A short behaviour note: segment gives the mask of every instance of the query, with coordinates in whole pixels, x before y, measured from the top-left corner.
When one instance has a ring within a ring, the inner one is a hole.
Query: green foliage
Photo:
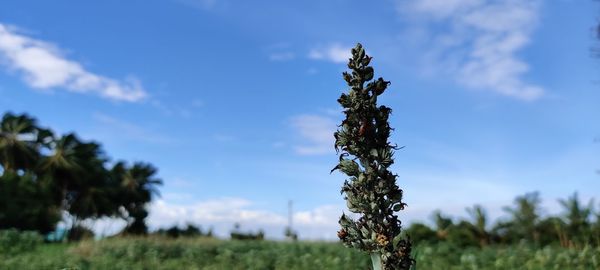
[[[288,240],[297,241],[298,239],[298,233],[288,226],[287,225],[284,231],[284,235]]]
[[[233,230],[231,231],[230,236],[232,240],[264,240],[264,232],[260,229],[257,233],[249,232],[242,232],[240,229],[240,224],[236,223]]]
[[[579,269],[583,270],[592,269],[599,269],[600,265],[600,247],[586,246],[580,249],[571,249],[554,246],[548,246],[544,248],[538,248],[526,245],[499,246],[482,248],[462,248],[446,243],[436,245],[432,245],[418,246],[415,251],[417,269],[438,270],[453,270],[474,269],[483,270],[487,269],[504,270],[522,269],[527,270],[566,269]]]
[[[127,233],[145,234],[147,230],[144,220],[147,215],[146,205],[157,193],[156,186],[162,184],[161,180],[155,177],[157,170],[152,165],[144,163],[136,163],[131,167],[120,161],[111,170],[107,169],[108,158],[104,155],[101,145],[95,142],[84,142],[74,134],[67,134],[57,138],[51,130],[38,127],[36,119],[26,115],[15,115],[7,112],[0,123],[0,228],[15,228],[21,230],[35,230],[44,234],[53,231],[61,216],[61,211],[67,212],[71,218],[72,228],[68,239],[75,240],[90,232],[80,224],[82,220],[104,217],[121,217],[128,220]]]
[[[154,234],[158,235],[165,236],[172,238],[185,237],[212,237],[212,230],[208,230],[207,232],[203,232],[201,228],[196,226],[192,224],[187,224],[185,228],[181,228],[176,225],[166,229],[160,229]]]
[[[338,170],[350,177],[343,185],[342,190],[349,210],[361,216],[356,221],[345,215],[340,218],[339,222],[342,228],[337,234],[345,245],[373,254],[374,265],[378,264],[377,257],[381,258],[383,269],[409,269],[412,263],[410,242],[402,238],[400,221],[394,212],[404,209],[405,205],[402,201],[402,191],[396,184],[396,175],[390,172],[389,168],[393,162],[393,151],[397,148],[388,142],[391,131],[388,121],[392,109],[377,105],[377,97],[384,93],[390,83],[382,78],[374,80],[374,69],[369,65],[372,58],[366,54],[361,44],[352,49],[352,56],[347,66],[352,70],[351,74],[344,71],[343,77],[349,87],[348,93],[343,93],[338,101],[344,110],[345,118],[342,122],[338,131],[334,133],[336,150],[341,151],[339,164],[331,171]]]
[[[11,172],[16,172],[19,170],[25,170],[33,168],[37,164],[40,154],[40,148],[47,146],[48,139],[52,137],[52,133],[48,130],[38,127],[35,119],[25,114],[21,115],[15,115],[11,113],[6,113],[3,117],[0,123],[0,163],[4,171]]]
[[[60,244],[30,245],[20,249],[18,253],[10,253],[0,252],[0,269],[127,269],[194,269],[217,270],[225,269],[240,270],[261,270],[266,269],[279,270],[324,269],[341,270],[369,268],[369,257],[361,255],[359,251],[345,248],[337,243],[248,241],[224,241],[207,238],[178,238],[147,237],[143,238],[116,238],[97,241],[85,241],[75,244]],[[600,248],[589,246],[577,248],[565,248],[557,246],[538,248],[528,245],[495,246],[462,248],[448,243],[419,245],[414,248],[417,269],[438,270],[461,270],[465,269],[492,270],[511,270],[515,269],[534,270],[559,269],[600,269]]]
[[[147,227],[144,220],[148,215],[146,208],[146,204],[151,201],[154,195],[158,194],[156,186],[162,184],[162,180],[155,177],[157,169],[150,164],[143,163],[139,162],[130,167],[124,162],[118,162],[112,169],[110,173],[113,178],[118,180],[118,188],[116,192],[115,200],[127,213],[125,217],[128,223],[124,233],[138,235],[147,233]]]
[[[482,207],[477,205],[466,209],[471,219],[454,222],[452,218],[443,214],[439,211],[435,211],[431,217],[434,224],[433,230],[423,223],[414,223],[407,229],[403,233],[418,243],[446,243],[460,248],[473,247],[485,247],[491,245],[508,245],[525,244],[541,248],[551,245],[574,248],[586,246],[600,246],[600,213],[594,213],[592,199],[587,205],[583,205],[578,199],[576,194],[565,200],[559,200],[564,209],[560,216],[541,216],[540,200],[538,193],[528,193],[516,198],[514,206],[504,208],[510,215],[509,219],[500,220],[492,226],[488,224],[486,212]]]
[[[35,248],[43,242],[42,236],[36,232],[32,231],[28,231],[20,232],[15,229],[8,230],[0,230],[0,254],[4,254],[6,256],[11,256],[22,253],[34,250]],[[0,268],[2,268],[1,265],[0,263]]]
[[[61,217],[60,207],[52,202],[54,202],[51,194],[47,192],[47,186],[36,181],[36,176],[30,173],[20,175],[10,172],[5,172],[0,178],[0,229],[17,228],[21,230],[35,230],[44,234],[54,230],[56,223],[60,221]]]
[[[85,239],[92,239],[94,236],[94,232],[90,229],[80,225],[78,225],[71,228],[66,238],[70,241],[79,241]]]
[[[538,244],[540,236],[536,226],[540,220],[540,206],[541,200],[537,191],[532,193],[528,193],[515,199],[516,206],[512,208],[510,207],[505,207],[504,210],[510,214],[511,218],[509,221],[501,223],[498,228],[499,233],[504,237],[514,242],[518,239],[522,239],[526,241]]]
[[[148,237],[144,238],[119,238],[96,241],[84,241],[74,245],[44,245],[34,252],[22,253],[17,256],[5,256],[0,253],[0,269],[61,269],[69,267],[76,269],[193,269],[220,270],[225,269],[240,270],[262,270],[266,269],[281,270],[322,269],[334,270],[365,269],[369,266],[368,258],[361,256],[358,252],[346,248],[336,243],[302,242],[240,241],[224,241],[208,238],[176,238]]]
[[[409,237],[412,242],[423,244],[436,244],[439,240],[437,236],[436,232],[426,225],[425,224],[416,222],[417,223],[413,223],[402,232]]]
[[[587,205],[582,205],[579,200],[576,192],[573,196],[565,200],[560,199],[559,202],[564,210],[563,220],[565,221],[566,237],[572,241],[578,243],[584,243],[588,240],[584,236],[590,235],[592,231],[590,218],[593,213],[593,200],[590,200]]]

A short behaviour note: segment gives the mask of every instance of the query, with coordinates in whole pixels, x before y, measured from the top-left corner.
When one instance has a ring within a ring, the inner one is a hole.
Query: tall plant
[[[345,117],[335,135],[335,147],[339,154],[339,163],[332,171],[338,170],[350,177],[344,183],[341,190],[345,197],[349,211],[359,215],[357,221],[343,214],[339,221],[341,228],[337,235],[346,246],[359,249],[371,254],[374,269],[397,270],[410,268],[414,261],[410,258],[411,242],[401,237],[401,222],[394,213],[403,209],[407,205],[402,202],[403,191],[396,184],[396,176],[388,169],[393,163],[393,152],[398,149],[388,141],[392,129],[389,125],[388,120],[392,110],[385,106],[377,106],[377,99],[386,89],[390,83],[382,78],[374,79],[374,69],[369,65],[372,57],[368,56],[360,43],[351,50],[352,55],[347,66],[353,71],[342,74],[350,89],[348,93],[343,93],[338,100],[344,110]]]

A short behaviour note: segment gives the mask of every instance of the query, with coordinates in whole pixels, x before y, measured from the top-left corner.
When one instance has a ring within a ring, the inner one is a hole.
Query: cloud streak
[[[543,97],[545,91],[542,87],[526,82],[522,78],[529,70],[529,65],[517,55],[529,42],[538,20],[539,0],[504,0],[500,1],[482,0],[419,0],[417,1],[401,1],[401,12],[420,18],[428,18],[419,21],[432,28],[443,29],[431,35],[427,64],[434,67],[443,66],[460,84],[473,89],[489,90],[505,96],[528,101],[536,100]]]
[[[123,81],[117,80],[93,73],[84,69],[80,63],[68,59],[61,54],[59,49],[49,43],[20,34],[13,28],[0,23],[0,60],[10,69],[21,73],[25,82],[32,88],[40,89],[63,88],[71,92],[84,93],[92,93],[111,100],[131,102],[138,102],[147,97],[147,93],[142,87],[139,81],[133,78]]]
[[[303,155],[315,155],[331,153],[333,150],[334,139],[333,135],[336,130],[336,124],[332,118],[322,116],[305,114],[291,118],[291,125],[297,133],[304,141],[301,145],[296,145],[295,148],[296,153]]]
[[[308,56],[309,59],[318,60],[322,60],[331,62],[336,63],[343,63],[347,62],[351,55],[350,51],[352,47],[343,46],[338,43],[334,43],[327,46],[317,47],[310,50]]]

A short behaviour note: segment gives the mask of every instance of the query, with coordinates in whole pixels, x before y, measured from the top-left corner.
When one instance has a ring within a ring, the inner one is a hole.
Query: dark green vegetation
[[[161,229],[157,230],[154,234],[160,236],[166,236],[171,238],[188,237],[212,237],[213,235],[212,229],[205,232],[199,227],[192,224],[187,224],[186,227],[182,228],[175,226],[165,229]]]
[[[385,106],[377,106],[377,97],[384,93],[390,83],[382,78],[374,79],[374,69],[369,65],[372,58],[366,54],[361,43],[351,50],[352,56],[347,64],[352,73],[343,72],[343,77],[349,88],[348,94],[343,93],[338,101],[343,108],[345,116],[338,131],[334,134],[336,151],[340,151],[339,163],[334,169],[342,172],[350,178],[344,182],[341,191],[344,195],[349,211],[361,215],[356,221],[343,214],[339,221],[342,228],[337,234],[346,246],[358,249],[370,253],[373,261],[373,268],[377,269],[394,270],[409,269],[412,264],[410,242],[401,237],[401,222],[395,214],[406,206],[402,201],[403,192],[396,183],[397,176],[388,169],[393,163],[394,150],[399,149],[388,141],[392,129],[389,125],[388,120],[392,110]]]
[[[41,244],[41,238],[35,234],[22,234],[4,231],[0,233],[0,269],[168,269],[259,270],[278,269],[282,270],[319,269],[343,270],[356,269],[369,269],[370,263],[369,258],[359,251],[346,248],[337,243],[307,242],[233,241],[224,241],[208,238],[181,238],[175,239],[160,237],[128,238],[124,237],[94,241],[88,240],[76,243]],[[600,248],[588,246],[577,248],[563,248],[556,246],[550,246],[543,248],[534,248],[525,244],[506,246],[460,248],[449,244],[419,245],[414,248],[417,269],[438,270],[467,269],[503,269],[510,270],[519,269],[536,270],[559,269],[600,269]]]
[[[237,223],[234,226],[234,231],[233,229],[230,233],[230,238],[233,240],[264,240],[264,231],[260,230],[256,233],[250,232],[244,232],[240,230],[240,225],[241,224]]]
[[[156,170],[152,165],[144,163],[136,163],[131,166],[121,161],[110,164],[99,143],[82,141],[73,133],[58,136],[49,129],[38,126],[37,121],[28,115],[16,115],[6,112],[0,123],[0,229],[15,228],[21,230],[30,230],[45,234],[54,230],[64,213],[68,213],[72,227],[69,233],[69,239],[78,239],[89,233],[89,229],[80,224],[82,220],[104,217],[117,217],[125,219],[128,223],[124,233],[143,234],[148,231],[144,221],[148,214],[146,206],[156,192],[156,185],[161,185],[161,180],[155,177]]]
[[[435,225],[433,229],[423,223],[414,223],[404,231],[415,242],[425,244],[434,244],[447,243],[459,247],[486,247],[492,245],[513,245],[526,244],[532,247],[542,248],[551,245],[567,248],[580,248],[586,246],[600,247],[600,212],[594,214],[593,200],[585,204],[580,201],[576,193],[565,200],[558,200],[564,211],[558,216],[542,216],[543,210],[540,206],[541,201],[538,193],[529,193],[515,198],[514,205],[503,208],[510,216],[491,225],[485,211],[480,205],[467,209],[470,219],[456,221],[438,211],[434,213],[433,217]]]

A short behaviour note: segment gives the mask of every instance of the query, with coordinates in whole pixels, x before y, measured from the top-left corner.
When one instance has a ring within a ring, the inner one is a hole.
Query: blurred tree
[[[68,241],[79,241],[85,239],[91,239],[93,238],[95,234],[94,233],[91,229],[86,227],[81,224],[77,224],[79,225],[73,226],[71,227],[68,233],[67,238]]]
[[[128,167],[124,162],[117,162],[111,171],[111,175],[120,183],[120,188],[116,194],[116,199],[125,211],[124,217],[128,223],[123,233],[132,234],[147,234],[147,227],[145,223],[145,219],[148,215],[146,207],[148,203],[152,200],[153,196],[158,195],[157,185],[162,185],[162,180],[155,176],[157,172],[156,168],[149,164],[145,163],[135,163],[132,167]]]
[[[433,214],[433,219],[436,226],[436,234],[439,240],[446,240],[448,236],[449,230],[453,225],[453,221],[450,217],[444,216],[440,210],[436,210]]]
[[[588,204],[584,206],[580,202],[578,198],[578,194],[575,192],[572,196],[565,200],[559,199],[560,204],[564,210],[563,218],[566,225],[566,232],[570,241],[574,241],[576,243],[584,244],[590,241],[591,227],[590,218],[593,213],[593,207],[594,203],[591,199]]]
[[[22,176],[12,172],[5,172],[0,178],[0,229],[16,228],[20,230],[34,230],[44,234],[48,233],[54,230],[57,224],[61,219],[61,213],[59,205],[53,203],[53,199],[47,188],[39,183],[34,174],[27,172]]]
[[[177,226],[175,225],[165,230],[159,230],[159,233],[164,233],[169,237],[174,238],[178,238],[181,234],[181,229]]]
[[[17,228],[21,230],[36,230],[42,233],[46,233],[52,231],[61,217],[60,207],[52,202],[48,186],[38,180],[38,176],[33,171],[40,159],[42,149],[48,147],[48,143],[52,140],[52,134],[49,130],[38,127],[35,119],[25,114],[17,115],[10,113],[5,113],[0,124],[0,163],[2,170],[2,174],[0,178],[0,228]]]
[[[456,224],[449,226],[447,230],[448,232],[447,237],[447,241],[459,247],[464,248],[471,246],[476,247],[480,245],[479,239],[476,233],[476,227],[468,221],[462,220]]]
[[[48,156],[43,157],[38,170],[43,179],[52,187],[55,203],[61,205],[62,209],[71,215],[71,229],[68,238],[72,240],[77,240],[78,236],[84,234],[76,232],[75,228],[83,227],[80,223],[84,219],[115,215],[117,211],[117,205],[113,203],[111,196],[110,178],[105,167],[106,160],[99,144],[95,143],[85,143],[78,139],[75,134],[67,134],[51,143],[51,152]],[[78,231],[85,232],[84,228],[80,228]]]
[[[507,222],[498,224],[504,228],[503,237],[507,239],[511,242],[520,240],[521,239],[538,244],[539,242],[539,233],[537,230],[537,226],[540,219],[540,205],[541,201],[538,192],[532,192],[516,198],[515,201],[516,206],[514,208],[506,207],[503,209],[511,215],[511,220]]]
[[[36,230],[43,233],[47,233],[54,229],[62,215],[61,210],[71,215],[72,232],[71,239],[88,234],[88,229],[81,225],[81,220],[110,216],[126,216],[129,222],[128,231],[143,233],[147,230],[144,221],[147,214],[145,206],[152,199],[152,195],[157,193],[156,186],[162,183],[160,179],[155,178],[156,169],[149,164],[137,163],[130,168],[120,164],[110,172],[105,168],[107,160],[98,142],[83,142],[74,134],[68,134],[56,139],[50,130],[38,127],[35,119],[25,114],[17,115],[6,113],[0,123],[0,164],[1,168],[0,185],[0,228],[16,228],[20,230]]]
[[[408,236],[412,242],[416,243],[425,244],[434,244],[438,242],[438,238],[436,232],[426,225],[425,224],[416,222],[417,223],[412,223],[409,227],[404,230],[404,234]]]
[[[192,224],[188,223],[186,227],[182,232],[182,235],[188,237],[193,237],[202,236],[203,234],[201,228]]]
[[[284,232],[284,236],[289,240],[296,241],[298,240],[298,236],[297,232],[292,229],[291,228],[290,226],[286,226]]]
[[[471,208],[467,208],[467,211],[471,218],[472,230],[473,235],[478,239],[480,246],[485,246],[489,244],[490,240],[490,235],[486,228],[487,224],[487,215],[484,208],[480,205],[476,205]]]
[[[38,127],[35,119],[25,114],[19,115],[15,115],[11,113],[6,113],[3,117],[0,123],[0,163],[4,172],[15,172],[18,170],[28,170],[32,169],[36,166],[41,154],[41,147],[46,146],[49,141],[52,140],[52,134],[49,130]]]
[[[264,232],[261,228],[257,233],[249,232],[243,232],[242,233],[240,224],[236,222],[234,225],[234,229],[231,231],[230,236],[232,240],[264,240]]]
[[[567,236],[565,228],[565,223],[561,218],[557,217],[550,216],[543,219],[539,222],[537,226],[540,237],[539,242],[541,246],[546,246],[558,242],[561,246],[565,247],[569,246],[568,236]]]
[[[594,214],[595,216],[595,221],[592,226],[592,243],[598,245],[596,246],[600,246],[600,210]]]
[[[167,229],[160,229],[156,232],[161,235],[165,235],[172,238],[185,237],[191,237],[208,236],[208,235],[202,232],[201,228],[190,223],[188,223],[184,229],[180,228],[179,226],[175,225]]]

